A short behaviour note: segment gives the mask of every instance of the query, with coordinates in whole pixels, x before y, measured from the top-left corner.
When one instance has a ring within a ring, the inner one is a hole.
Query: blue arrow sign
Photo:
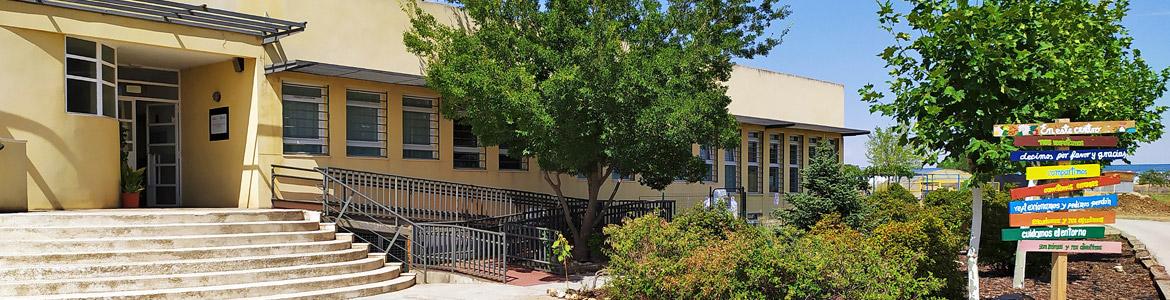
[[[1074,209],[1085,209],[1109,207],[1117,206],[1118,202],[1118,197],[1114,194],[1105,195],[1046,199],[1023,201],[1014,201],[1009,203],[1009,213],[1014,214],[1059,211]]]
[[[1078,150],[1016,151],[1011,152],[1011,161],[1033,162],[1042,161],[1109,161],[1124,158],[1127,153],[1124,149],[1076,149]]]

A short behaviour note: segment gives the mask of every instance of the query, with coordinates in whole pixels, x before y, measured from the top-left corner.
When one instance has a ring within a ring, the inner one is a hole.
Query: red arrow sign
[[[1010,195],[1013,200],[1027,198],[1025,197],[1035,196],[1080,190],[1104,186],[1115,185],[1120,183],[1120,178],[1112,176],[1102,176],[1098,177],[1073,180],[1069,180],[1029,187],[1015,188],[1010,191]]]
[[[1020,147],[1116,147],[1119,139],[1115,136],[1017,136],[1013,138],[1013,145]]]

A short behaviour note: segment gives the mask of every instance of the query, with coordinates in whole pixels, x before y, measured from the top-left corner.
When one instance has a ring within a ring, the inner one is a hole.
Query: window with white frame
[[[301,154],[324,155],[328,154],[328,87],[323,87],[284,83],[281,88],[282,94],[283,136],[284,154]]]
[[[65,64],[66,108],[67,112],[100,115],[117,119],[117,95],[116,88],[117,68],[116,49],[100,43],[66,36],[65,45]]]
[[[620,170],[619,169],[615,167],[611,172],[611,176],[610,174],[611,179],[616,181],[619,180],[631,181],[635,178],[634,174],[622,174]]]
[[[347,90],[346,109],[346,151],[348,156],[377,157],[386,157],[387,126],[386,105],[387,94],[354,90]]]
[[[761,165],[762,157],[761,140],[763,132],[748,132],[747,166],[748,171],[747,188],[747,192],[756,193],[762,192],[762,186]]]
[[[718,182],[718,171],[716,163],[718,150],[712,146],[706,145],[700,145],[699,152],[699,156],[704,162],[707,169],[703,179],[704,182]]]
[[[403,157],[409,159],[438,159],[439,122],[437,108],[437,99],[412,96],[403,96]]]
[[[738,188],[740,174],[739,173],[738,164],[739,148],[724,149],[724,187],[727,189],[733,189]]]
[[[789,151],[788,155],[789,159],[789,192],[800,192],[800,181],[801,175],[800,173],[803,167],[804,146],[803,145],[803,136],[797,135],[789,136]]]
[[[511,155],[509,147],[507,145],[499,144],[498,167],[501,170],[528,170],[528,159],[517,154],[515,157]]]
[[[782,183],[783,173],[781,166],[782,157],[782,149],[781,144],[783,140],[783,136],[780,134],[771,134],[769,142],[769,192],[780,192]]]
[[[486,169],[486,154],[483,147],[479,144],[478,139],[472,131],[472,127],[468,122],[460,120],[455,120],[453,125],[453,167],[457,169]]]

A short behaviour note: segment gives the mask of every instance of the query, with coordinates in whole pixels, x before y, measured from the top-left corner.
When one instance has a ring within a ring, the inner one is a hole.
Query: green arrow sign
[[[1087,238],[1104,238],[1105,227],[1097,226],[1091,227],[1079,227],[1029,228],[1025,229],[1017,228],[1008,228],[1002,230],[1002,241],[1032,240],[1074,239]]]

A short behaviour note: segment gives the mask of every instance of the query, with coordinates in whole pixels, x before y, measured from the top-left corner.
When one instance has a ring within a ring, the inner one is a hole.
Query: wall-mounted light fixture
[[[212,100],[215,102],[220,102],[221,100],[221,93],[218,91],[214,91],[212,94]]]
[[[240,57],[236,57],[233,59],[233,63],[234,69],[237,73],[245,71],[244,70],[244,58]]]

